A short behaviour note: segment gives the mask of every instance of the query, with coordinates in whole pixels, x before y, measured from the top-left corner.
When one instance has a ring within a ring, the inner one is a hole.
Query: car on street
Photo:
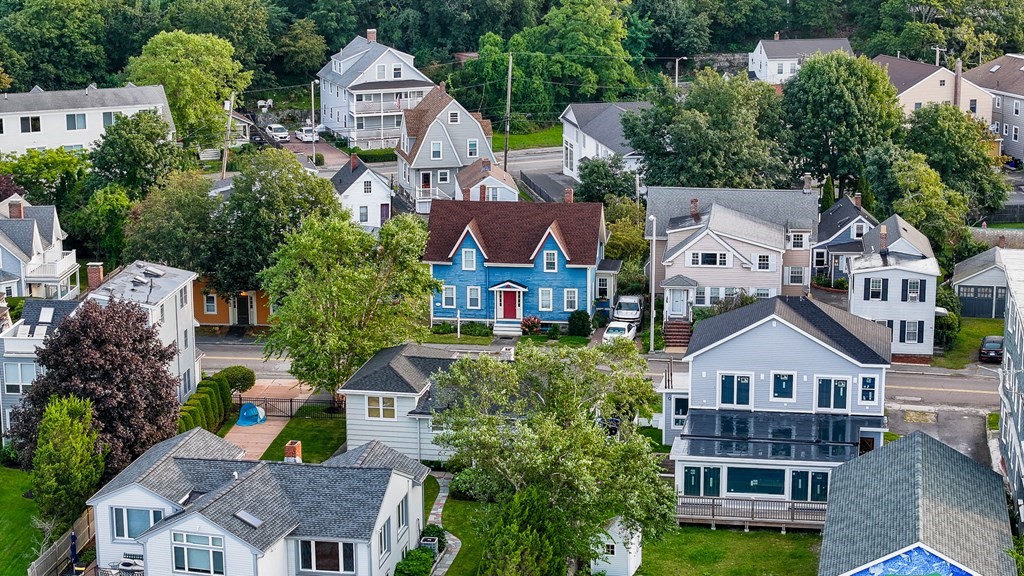
[[[612,317],[613,320],[638,323],[641,319],[643,308],[643,298],[640,296],[620,296],[613,310]]]
[[[987,336],[983,338],[979,351],[979,361],[984,362],[1002,362],[1004,351],[1004,336]]]
[[[280,142],[285,142],[290,140],[290,135],[287,129],[283,125],[277,124],[271,124],[266,127],[266,131],[269,137]]]
[[[295,136],[299,141],[304,142],[314,142],[319,141],[319,136],[313,128],[309,127],[303,127],[295,131]]]
[[[633,323],[617,321],[614,321],[608,324],[602,339],[602,343],[609,343],[618,338],[625,338],[631,340],[635,340],[637,333],[637,324]]]

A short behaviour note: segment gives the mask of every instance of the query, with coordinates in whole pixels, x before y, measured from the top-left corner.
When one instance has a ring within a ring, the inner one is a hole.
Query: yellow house
[[[880,54],[872,60],[887,71],[890,80],[897,90],[897,96],[906,115],[912,114],[914,110],[932,103],[953,103],[966,112],[970,113],[991,126],[994,96],[991,92],[964,78],[958,61],[955,71],[939,66]]]

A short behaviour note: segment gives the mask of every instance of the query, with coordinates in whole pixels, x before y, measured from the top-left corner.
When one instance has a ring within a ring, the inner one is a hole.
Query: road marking
[[[232,360],[257,360],[264,361],[261,356],[239,357],[228,357],[216,356],[205,355],[202,359]]]
[[[999,391],[987,391],[977,390],[957,389],[935,388],[909,386],[889,385],[888,388],[893,389],[914,390],[936,392],[968,393],[979,394],[985,394],[998,395]]]

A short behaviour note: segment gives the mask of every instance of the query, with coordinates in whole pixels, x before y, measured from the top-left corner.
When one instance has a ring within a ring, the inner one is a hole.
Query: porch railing
[[[45,261],[29,267],[27,274],[27,280],[30,282],[38,278],[60,278],[78,268],[75,250],[71,250],[52,255],[44,255]]]
[[[384,99],[377,99],[371,102],[356,102],[354,105],[354,111],[357,115],[366,114],[395,113],[403,111],[402,110],[414,108],[422,98],[412,98],[400,99],[386,98]]]
[[[792,525],[815,527],[824,525],[827,503],[823,502],[712,497],[678,496],[676,515],[678,521],[722,523],[747,523],[783,526]]]

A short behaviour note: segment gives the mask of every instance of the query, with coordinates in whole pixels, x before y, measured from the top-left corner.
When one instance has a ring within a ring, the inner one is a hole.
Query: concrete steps
[[[496,336],[522,336],[521,322],[517,321],[507,321],[499,320],[494,323],[493,330],[493,334]]]

